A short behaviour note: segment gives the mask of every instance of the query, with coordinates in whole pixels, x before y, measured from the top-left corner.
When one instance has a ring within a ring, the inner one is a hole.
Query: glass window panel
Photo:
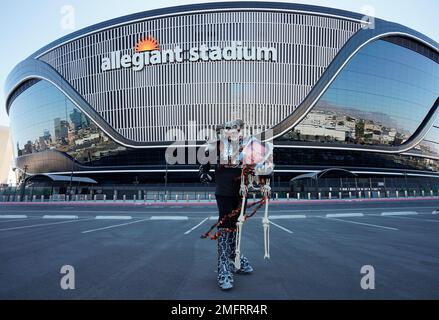
[[[285,135],[283,139],[299,141],[309,141],[323,143],[375,145],[388,145],[397,146],[406,142],[417,129],[433,106],[439,94],[439,65],[433,61],[420,54],[395,44],[383,40],[379,40],[370,44],[359,52],[347,65],[338,76],[305,119],[290,132]]]
[[[103,132],[60,91],[51,84],[45,81],[39,81],[22,92],[13,102],[10,108],[10,116],[12,124],[12,135],[15,147],[14,151],[16,157],[46,151],[57,151],[65,153],[74,158],[81,163],[92,163],[104,157],[111,156],[127,149],[116,143]]]

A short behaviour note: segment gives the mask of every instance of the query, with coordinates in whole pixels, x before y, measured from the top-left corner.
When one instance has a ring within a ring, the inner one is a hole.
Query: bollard
[[[94,195],[94,201],[95,203],[97,199],[97,195]]]
[[[358,198],[361,199],[362,197],[362,193],[360,190],[358,193]]]
[[[154,194],[154,202],[158,201],[157,200],[157,194]]]
[[[137,200],[137,196],[135,195],[133,195],[133,202],[136,202]]]
[[[253,200],[256,201],[256,195],[257,194],[253,193]]]
[[[387,191],[386,194],[387,194],[387,198],[390,198],[390,191]]]
[[[186,194],[186,202],[189,202],[189,194]]]
[[[371,197],[371,193],[372,192],[368,191],[368,196],[369,200]]]
[[[342,192],[339,192],[339,199],[342,199]]]
[[[399,198],[399,192],[400,191],[396,190],[396,198]]]
[[[176,202],[178,202],[179,196],[178,198],[178,194],[176,194],[175,199]]]
[[[290,199],[290,194],[288,193],[286,194],[287,200],[288,202]]]
[[[300,202],[301,197],[300,193],[297,193],[297,200],[299,200]]]
[[[145,191],[144,199],[144,203],[148,202],[147,201],[147,196]]]
[[[377,193],[378,198],[381,198],[381,192],[379,190]]]
[[[413,191],[414,197],[418,196],[417,195],[417,194],[416,190]]]
[[[277,192],[275,195],[276,200],[277,202],[279,198],[279,194]]]
[[[106,202],[106,194],[104,194],[104,202]]]
[[[20,202],[21,201],[21,197],[19,194],[17,197],[17,202]]]
[[[32,203],[33,202],[37,201],[36,200],[36,195],[33,195]]]
[[[433,190],[430,190],[430,194],[432,198],[434,195],[434,194]]]
[[[423,189],[421,193],[423,198],[424,196],[425,198],[425,191]]]
[[[318,192],[318,199],[321,200],[321,192]]]
[[[168,194],[165,194],[164,198],[164,202],[167,202],[168,198]]]
[[[409,197],[408,196],[408,192],[406,189],[404,192],[405,198]]]
[[[126,202],[126,195],[123,195],[123,202]]]
[[[308,193],[308,200],[311,200],[311,193]]]
[[[28,202],[28,195],[25,195],[24,200],[26,202]]]
[[[197,201],[200,202],[200,194],[197,194]]]
[[[349,191],[349,198],[352,198],[352,193],[353,192]]]
[[[42,194],[41,197],[40,201],[43,202],[44,202],[44,196]]]
[[[330,191],[328,196],[329,200],[332,200],[332,191],[331,193]]]
[[[209,194],[208,197],[209,203],[211,200],[211,196],[213,195]]]

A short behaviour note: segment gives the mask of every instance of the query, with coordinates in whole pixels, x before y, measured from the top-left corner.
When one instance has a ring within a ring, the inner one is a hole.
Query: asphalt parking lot
[[[202,205],[131,206],[62,204],[18,205],[0,204],[0,299],[266,299],[439,299],[439,214],[434,214],[439,207],[439,200],[285,204],[271,205],[271,260],[263,260],[263,232],[260,213],[245,224],[243,238],[243,251],[253,264],[255,272],[249,276],[235,275],[235,289],[222,293],[216,286],[216,245],[214,241],[200,239],[200,235],[214,222],[216,206]],[[75,290],[63,290],[59,284],[63,276],[60,272],[63,265],[73,266],[75,273]],[[363,266],[372,266],[375,273],[375,289],[364,290],[361,285]]]

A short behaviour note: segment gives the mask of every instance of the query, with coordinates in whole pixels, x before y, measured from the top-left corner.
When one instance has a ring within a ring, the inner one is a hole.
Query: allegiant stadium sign
[[[277,49],[273,47],[251,47],[243,46],[242,42],[238,41],[231,41],[230,45],[223,47],[202,45],[198,47],[193,47],[188,50],[188,55],[184,55],[181,47],[177,46],[172,49],[161,50],[157,40],[150,36],[137,43],[134,54],[124,54],[120,51],[111,52],[110,56],[102,58],[101,67],[102,71],[114,70],[124,68],[131,68],[135,71],[142,71],[146,66],[169,63],[180,63],[187,60],[192,62],[201,61],[220,61],[224,60],[229,61],[237,60],[254,61],[277,61]]]

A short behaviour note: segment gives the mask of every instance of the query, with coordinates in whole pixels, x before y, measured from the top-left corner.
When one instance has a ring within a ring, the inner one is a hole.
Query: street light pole
[[[168,190],[167,190],[168,174],[168,160],[166,156],[165,157],[165,163],[166,161],[165,166],[166,166],[165,173],[165,198],[166,196],[165,200],[167,198]]]
[[[76,157],[73,157],[72,161],[71,172],[70,182],[69,189],[70,195],[72,195],[72,185],[73,175],[74,163],[76,159]]]
[[[26,184],[26,178],[28,167],[28,165],[25,165],[24,167],[24,171],[23,186],[21,192],[21,201],[24,201],[25,192]]]

